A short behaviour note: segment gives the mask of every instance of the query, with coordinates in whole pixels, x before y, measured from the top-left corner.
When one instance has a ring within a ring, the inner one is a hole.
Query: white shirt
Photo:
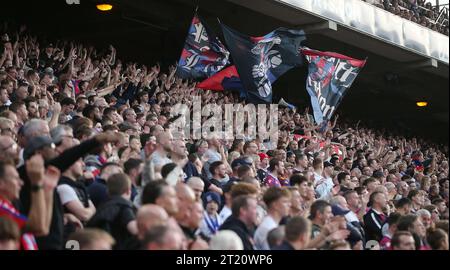
[[[159,166],[161,167],[167,164],[172,163],[172,161],[166,156],[161,155],[160,153],[156,151],[156,152],[153,153],[151,157],[151,161],[153,162],[154,166]]]
[[[225,205],[222,209],[219,215],[222,221],[225,221],[228,217],[232,215],[232,212],[230,208],[229,208]]]
[[[316,173],[314,173],[314,180],[315,178],[314,184],[316,193],[318,198],[321,199],[325,199],[330,193],[334,185],[334,184],[331,178],[329,177],[326,178],[321,176]]]
[[[25,164],[24,159],[24,148],[22,148],[19,152],[19,161],[17,167],[18,168]]]
[[[255,242],[255,246],[257,250],[270,250],[270,247],[267,240],[268,233],[273,229],[277,227],[278,227],[278,223],[269,215],[267,215],[262,221],[260,225],[258,227],[255,233],[254,238]]]
[[[57,186],[57,191],[61,201],[61,204],[64,205],[72,201],[79,201],[79,199],[74,189],[70,186],[66,184],[62,184],[62,185]]]
[[[351,223],[352,222],[359,222],[359,219],[357,215],[352,211],[348,212],[345,216],[346,220]]]
[[[212,174],[210,173],[209,168],[210,164],[217,161],[221,161],[222,159],[221,154],[216,151],[212,149],[208,149],[204,154],[204,159],[206,159],[208,161],[204,164],[203,169],[206,173],[206,177],[209,179],[212,178]]]
[[[213,226],[211,222],[209,225],[208,227],[208,223],[209,221],[210,223],[212,219],[213,222],[217,222],[217,225],[220,227],[222,225],[223,221],[223,219],[221,219],[220,215],[216,213],[213,217],[208,216],[207,212],[205,210],[203,216],[203,217],[199,230],[202,234],[208,237],[211,237],[216,233],[212,231],[209,226]]]

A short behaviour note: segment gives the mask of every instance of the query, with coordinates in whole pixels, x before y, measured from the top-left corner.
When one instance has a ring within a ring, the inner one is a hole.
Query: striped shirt
[[[7,200],[0,197],[0,217],[6,217],[10,219],[17,224],[18,227],[22,232],[27,222],[27,217],[20,214],[14,206]],[[20,241],[21,241],[21,249],[26,250],[38,250],[37,244],[33,235],[29,233],[22,233]]]

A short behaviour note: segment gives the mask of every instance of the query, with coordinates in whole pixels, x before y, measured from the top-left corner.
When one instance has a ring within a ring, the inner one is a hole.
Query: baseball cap
[[[242,158],[237,158],[239,159],[235,159],[231,164],[231,168],[234,169],[235,169],[240,166],[245,165],[251,166],[252,164],[247,161],[246,160]]]
[[[323,165],[325,167],[334,166],[331,162],[327,161],[325,161]]]
[[[375,171],[373,173],[373,177],[378,178],[382,178],[384,175],[382,171],[380,170]]]
[[[30,158],[36,153],[36,151],[40,150],[45,147],[50,147],[55,148],[55,145],[51,137],[47,136],[38,136],[34,137],[28,142],[27,146],[24,150],[23,156],[24,160],[28,160]]]
[[[266,158],[268,159],[269,157],[267,154],[263,153],[259,153],[258,155],[260,159],[260,161],[261,161]]]
[[[345,210],[339,206],[335,204],[336,205],[332,205],[332,212],[334,216],[343,216],[350,212],[350,210]]]
[[[205,205],[213,201],[217,203],[220,207],[221,203],[221,200],[220,195],[214,192],[207,192],[204,197],[205,199]]]

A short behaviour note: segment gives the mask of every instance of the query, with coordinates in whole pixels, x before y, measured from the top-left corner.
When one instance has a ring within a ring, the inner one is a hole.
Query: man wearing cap
[[[357,217],[349,208],[346,199],[342,196],[339,195],[334,197],[329,201],[332,206],[332,211],[334,216],[344,216],[347,223],[347,228],[350,232],[349,241],[353,247],[357,242],[362,241],[364,242],[364,230],[359,222]]]
[[[322,162],[322,158],[317,158],[313,161],[314,175],[314,183],[316,194],[319,199],[326,199],[331,195],[334,184],[331,175],[333,171],[333,164],[329,162]]]
[[[231,163],[232,173],[232,175],[229,180],[229,181],[236,182],[240,181],[238,172],[240,167],[245,165],[246,166],[252,166],[252,164],[247,158],[243,157],[236,159]]]
[[[114,142],[118,140],[114,133],[106,132],[97,135],[93,138],[85,141],[79,145],[73,147],[65,151],[58,156],[55,150],[55,146],[51,138],[47,136],[38,136],[30,139],[24,151],[24,159],[27,160],[36,153],[41,153],[45,161],[46,167],[53,166],[63,172],[65,171],[81,157],[102,144],[109,142]],[[46,198],[47,209],[51,209],[52,213],[50,222],[50,234],[44,237],[40,237],[36,239],[40,249],[63,249],[63,235],[64,219],[70,219],[70,216],[64,216],[61,202],[57,193],[53,193],[53,195]],[[23,164],[18,170],[20,177],[25,182],[20,194],[21,209],[24,214],[29,214],[31,206],[31,193],[37,188],[31,182],[28,176],[28,170]]]
[[[221,204],[221,199],[218,193],[212,192],[208,192],[204,195],[205,201],[204,199],[205,210],[203,214],[203,218],[202,222],[200,226],[200,231],[202,235],[209,239],[218,231],[220,226],[222,225],[223,221],[218,213],[219,208]]]

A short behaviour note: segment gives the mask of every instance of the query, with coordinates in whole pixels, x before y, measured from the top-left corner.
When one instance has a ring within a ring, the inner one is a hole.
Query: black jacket
[[[384,214],[380,214],[376,213],[373,209],[370,209],[364,216],[364,227],[366,235],[366,241],[373,240],[380,242],[382,238],[382,228],[385,222],[385,218]]]
[[[233,217],[235,216],[230,216],[222,225],[219,230],[229,230],[233,231],[239,236],[242,241],[244,249],[245,250],[254,250],[254,247],[253,232],[247,228],[247,227],[242,221],[237,218]]]
[[[96,213],[89,221],[87,225],[89,227],[93,227],[101,229],[111,234],[116,241],[114,249],[125,249],[127,244],[132,236],[127,227],[128,223],[136,219],[136,209],[130,201],[123,198],[119,196],[114,196],[107,201],[98,208]]]
[[[59,181],[58,185],[67,185],[71,187],[73,189],[77,196],[79,200],[85,208],[89,208],[89,196],[87,192],[86,188],[82,182],[80,181],[75,181],[67,177],[63,176],[62,176]],[[67,223],[64,227],[64,239],[68,239],[66,238],[72,233],[76,231],[76,224],[71,223]],[[69,209],[65,206],[63,206],[64,213],[71,213]]]

